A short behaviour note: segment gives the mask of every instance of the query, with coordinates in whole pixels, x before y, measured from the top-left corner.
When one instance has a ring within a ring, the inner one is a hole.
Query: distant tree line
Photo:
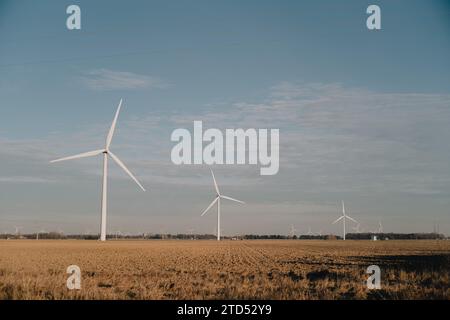
[[[439,239],[447,239],[443,234],[433,233],[347,233],[345,239],[354,240],[369,240],[376,236],[377,240],[416,240]],[[107,239],[112,240],[116,239],[140,240],[165,240],[169,239],[178,240],[214,240],[217,236],[210,234],[146,234],[134,235],[112,234],[108,234]],[[48,233],[18,234],[0,234],[0,239],[31,239],[52,240],[63,239],[86,240],[98,240],[99,235],[93,234],[79,234],[67,235],[57,232],[46,232]],[[343,239],[339,236],[333,235],[298,235],[291,236],[272,234],[274,235],[263,235],[247,234],[249,235],[228,236],[222,237],[222,239],[237,240],[281,240],[285,239],[298,240],[334,240]]]
[[[47,232],[43,233],[25,234],[0,234],[0,239],[64,239],[68,238],[62,233],[56,232]]]
[[[378,240],[383,240],[387,239],[392,240],[418,240],[441,239],[447,239],[443,234],[433,233],[350,233],[345,235],[347,239],[358,240],[365,240],[372,239],[375,235]]]

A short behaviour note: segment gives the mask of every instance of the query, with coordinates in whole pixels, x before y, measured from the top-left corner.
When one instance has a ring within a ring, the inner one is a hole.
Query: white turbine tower
[[[217,236],[217,226],[215,226],[213,232],[213,234]],[[223,234],[224,232],[224,228],[221,227],[220,229],[220,233]]]
[[[105,242],[106,238],[106,231],[107,209],[107,188],[108,166],[108,155],[132,178],[138,185],[143,191],[145,191],[144,187],[140,183],[119,158],[115,154],[111,152],[110,147],[114,133],[117,121],[122,104],[122,99],[121,99],[118,107],[112,124],[108,134],[106,140],[105,148],[71,156],[51,161],[51,163],[82,158],[91,157],[103,154],[103,176],[102,193],[101,216],[101,225],[100,240]]]
[[[215,177],[213,172],[211,168],[211,173],[213,178],[216,194],[215,198],[211,203],[203,212],[201,216],[205,215],[214,205],[216,202],[217,204],[217,240],[220,241],[220,235],[221,231],[220,224],[220,201],[221,199],[225,199],[244,204],[244,202],[221,194],[220,193]]]
[[[342,214],[344,214],[332,223],[334,224],[336,223],[342,219],[343,221],[343,240],[346,240],[346,219],[348,219],[356,223],[358,223],[356,220],[347,215],[346,216],[344,201],[342,201]]]

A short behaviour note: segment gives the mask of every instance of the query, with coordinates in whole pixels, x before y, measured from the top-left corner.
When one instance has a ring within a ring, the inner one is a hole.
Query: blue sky
[[[174,166],[170,160],[170,132],[179,127],[191,129],[194,120],[203,120],[206,127],[229,128],[280,128],[280,173],[272,177],[261,177],[256,166],[222,166],[214,168],[226,194],[239,196],[249,204],[243,207],[232,204],[223,204],[223,233],[287,233],[291,223],[302,233],[308,230],[338,233],[340,228],[329,224],[338,216],[338,202],[344,198],[350,213],[369,230],[377,228],[378,220],[384,221],[386,231],[431,231],[435,220],[439,222],[441,230],[450,234],[450,172],[448,143],[450,136],[450,7],[446,1],[233,1],[53,1],[0,0],[0,151],[0,232],[13,230],[16,224],[29,231],[60,228],[68,232],[98,231],[101,159],[84,160],[55,165],[47,164],[53,158],[101,147],[119,99],[124,98],[124,107],[112,147],[149,189],[144,195],[115,166],[111,167],[109,229],[125,232],[184,232],[191,227],[200,232],[214,232],[214,215],[200,218],[199,214],[214,196],[207,166]],[[70,31],[65,28],[66,6],[77,3],[82,9],[82,30]],[[367,5],[375,3],[382,9],[382,31],[368,31],[365,25]]]

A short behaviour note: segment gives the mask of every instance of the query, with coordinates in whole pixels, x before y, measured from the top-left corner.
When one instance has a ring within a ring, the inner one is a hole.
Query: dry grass
[[[212,241],[112,241],[105,243],[94,241],[52,241],[10,240],[0,242],[0,299],[450,299],[450,241],[324,241],[224,241],[220,243]],[[382,290],[367,290],[365,283],[367,276],[364,271],[371,264],[378,264],[382,271]],[[66,287],[66,267],[73,264],[79,265],[82,272],[82,290],[69,291]]]

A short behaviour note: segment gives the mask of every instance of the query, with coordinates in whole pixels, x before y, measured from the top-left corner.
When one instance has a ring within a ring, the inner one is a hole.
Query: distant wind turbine
[[[297,232],[297,229],[293,226],[295,225],[291,224],[290,231],[290,236],[293,238],[294,237],[296,232]]]
[[[307,234],[308,236],[312,236],[313,234],[313,233],[310,226],[308,226],[308,230]]]
[[[341,220],[343,220],[343,240],[346,240],[346,219],[348,219],[356,223],[358,223],[355,219],[351,218],[348,214],[347,216],[345,210],[345,205],[343,200],[342,203],[342,216],[340,217],[332,223],[334,224]]]
[[[101,217],[101,224],[100,241],[106,241],[107,207],[107,188],[108,166],[108,155],[130,176],[143,191],[145,191],[144,187],[140,183],[124,164],[115,154],[111,152],[110,147],[114,133],[117,121],[122,104],[122,99],[121,99],[118,106],[114,119],[106,139],[106,143],[105,148],[71,156],[51,161],[51,163],[82,158],[91,157],[103,154],[103,177],[102,194]]]
[[[195,235],[194,237],[193,232],[196,230],[193,228],[189,228],[187,231],[189,232],[191,239],[195,240]]]
[[[47,232],[43,229],[37,232],[36,240],[39,240],[39,235],[42,234],[46,233]]]
[[[20,229],[22,229],[22,227],[20,226],[15,226],[15,234],[16,236],[20,236]]]
[[[165,239],[169,236],[168,235],[165,228],[161,228],[160,231],[161,239]]]
[[[361,233],[360,227],[360,223],[359,223],[355,226],[357,227],[352,227],[353,231],[354,229],[356,233]]]
[[[378,233],[383,233],[383,226],[380,220],[379,223]]]
[[[219,190],[219,189],[213,172],[211,168],[211,173],[213,178],[216,195],[215,199],[213,200],[209,206],[205,209],[201,215],[201,216],[205,215],[217,202],[217,241],[220,241],[220,235],[221,231],[220,226],[220,201],[221,199],[225,199],[244,204],[244,202],[227,196],[222,195]]]

